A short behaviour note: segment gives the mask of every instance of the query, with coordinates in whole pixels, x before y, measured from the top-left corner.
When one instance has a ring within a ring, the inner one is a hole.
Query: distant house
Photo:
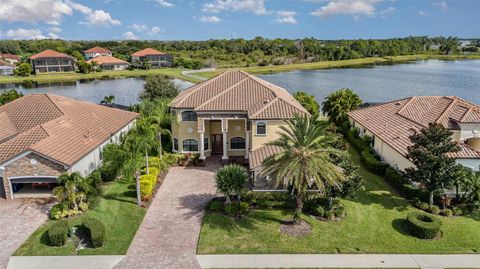
[[[124,70],[128,68],[129,64],[129,63],[120,59],[110,56],[99,56],[94,58],[87,61],[88,63],[92,63],[94,62],[98,64],[102,69],[103,70]]]
[[[146,48],[146,49],[136,52],[131,55],[131,59],[132,65],[137,66],[137,67],[142,66],[146,61],[152,68],[169,67],[173,67],[173,55],[164,53],[151,48]]]
[[[0,60],[0,76],[9,76],[14,74],[13,71],[15,67],[15,65],[9,63],[2,60]]]
[[[409,136],[423,128],[427,128],[429,123],[440,123],[446,128],[453,132],[452,140],[458,142],[461,148],[460,152],[450,154],[457,162],[465,166],[478,171],[480,164],[480,106],[454,96],[416,96],[359,109],[349,113],[351,125],[358,129],[360,136],[369,135],[372,139],[372,146],[384,162],[400,170],[413,166],[412,162],[406,158],[408,148],[411,144]]]
[[[87,60],[89,60],[96,57],[103,56],[112,56],[112,52],[110,50],[99,47],[97,46],[84,51],[83,52],[86,59]]]
[[[119,142],[121,136],[133,127],[138,114],[131,112],[50,94],[29,94],[25,96],[0,107],[0,197],[8,199],[27,197],[43,197],[52,195],[52,188],[56,186],[58,176],[63,173],[79,172],[84,176],[88,175],[102,164],[103,157],[101,151],[107,144]]]
[[[74,65],[74,57],[67,54],[58,52],[53,50],[46,50],[30,57],[29,59],[31,63],[33,71],[36,73],[55,72],[71,72],[75,70]]]
[[[2,60],[11,64],[15,64],[21,61],[20,57],[18,55],[10,54],[0,54],[0,60]]]

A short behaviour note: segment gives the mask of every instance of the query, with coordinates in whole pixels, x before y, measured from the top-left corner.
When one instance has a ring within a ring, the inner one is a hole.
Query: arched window
[[[173,138],[173,149],[177,151],[179,150],[178,143],[178,139],[177,138]]]
[[[230,148],[233,149],[245,149],[246,145],[245,144],[245,139],[242,137],[232,137],[230,141]]]
[[[183,140],[183,151],[192,151],[190,152],[198,151],[198,142],[196,140],[192,139],[185,139],[187,140]]]
[[[256,134],[259,135],[266,135],[266,123],[262,122],[257,122],[256,127]]]
[[[181,113],[182,117],[182,121],[195,121],[197,120],[197,116],[195,112],[191,111],[185,111]]]

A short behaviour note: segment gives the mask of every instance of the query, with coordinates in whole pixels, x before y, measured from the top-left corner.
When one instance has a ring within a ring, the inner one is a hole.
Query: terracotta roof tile
[[[111,51],[107,49],[97,46],[94,47],[84,51],[82,52],[86,53],[111,53]]]
[[[0,142],[18,133],[17,129],[16,128],[10,120],[7,113],[5,112],[0,112]]]
[[[5,54],[0,54],[0,58],[7,59],[14,59],[18,61],[20,61],[21,60],[19,56],[18,55],[3,53]]]
[[[11,64],[2,60],[0,60],[0,66],[2,66],[15,67],[15,65],[13,64]]]
[[[106,64],[130,64],[127,62],[122,60],[115,57],[109,56],[99,56],[86,61],[89,63],[95,62],[99,65]]]
[[[43,58],[64,57],[72,59],[75,58],[67,54],[58,52],[53,50],[46,50],[44,51],[39,53],[31,56],[31,57],[28,58],[34,60],[34,59]]]
[[[461,148],[460,152],[446,154],[450,157],[460,159],[479,159],[480,157],[480,151],[477,150],[464,143],[459,143],[459,145]]]
[[[281,148],[277,146],[268,145],[264,145],[264,146],[250,152],[249,153],[249,165],[250,169],[254,169],[262,165],[263,161],[270,156],[282,152],[282,148]]]
[[[140,51],[138,51],[132,54],[131,56],[135,56],[140,57],[150,55],[161,55],[166,53],[164,53],[159,51],[151,48],[147,48]]]

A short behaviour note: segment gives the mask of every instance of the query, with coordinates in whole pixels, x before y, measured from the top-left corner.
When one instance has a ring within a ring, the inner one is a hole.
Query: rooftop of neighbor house
[[[20,56],[12,54],[2,53],[0,53],[0,59],[14,59],[18,61],[20,61]]]
[[[97,46],[94,47],[84,51],[82,52],[86,53],[111,53],[111,51],[107,49]]]
[[[264,160],[270,156],[277,154],[281,152],[282,152],[282,148],[278,147],[279,146],[268,145],[264,145],[264,146],[249,152],[249,165],[250,169],[254,169],[261,166]]]
[[[115,57],[109,56],[99,56],[86,61],[89,63],[95,62],[99,65],[106,64],[129,64],[129,63],[123,60],[119,59]]]
[[[0,107],[0,165],[25,152],[33,152],[67,166],[71,166],[97,147],[138,117],[137,113],[117,109],[55,95],[51,94],[29,94]]]
[[[0,66],[3,67],[9,67],[13,68],[16,66],[13,64],[11,64],[2,60],[0,60]]]
[[[147,48],[142,50],[141,50],[134,53],[130,56],[135,56],[140,57],[150,55],[163,55],[167,53],[161,52],[159,51],[151,48]]]
[[[411,143],[409,137],[415,132],[427,127],[429,123],[440,123],[446,128],[452,130],[460,130],[460,124],[480,123],[480,106],[455,96],[415,96],[355,110],[349,113],[350,117],[400,153],[405,156],[407,153],[407,148]],[[480,158],[480,151],[477,150],[464,143],[460,143],[461,148],[460,152],[450,154],[451,157],[458,158]]]
[[[197,112],[237,112],[247,114],[249,119],[262,120],[280,120],[293,118],[295,114],[302,115],[308,115],[308,113],[293,96],[289,94],[287,90],[256,77],[241,70],[229,70],[215,77],[182,91],[170,104],[171,108],[184,109],[191,109]]]
[[[73,59],[74,57],[70,55],[63,53],[58,52],[53,50],[47,50],[43,51],[34,55],[30,56],[29,59],[34,60],[40,58],[68,58]]]

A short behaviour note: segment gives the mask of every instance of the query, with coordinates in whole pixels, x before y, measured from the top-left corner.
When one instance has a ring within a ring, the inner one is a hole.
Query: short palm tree
[[[469,202],[480,202],[480,171],[468,171],[467,175],[466,176],[462,185],[464,185],[462,187],[465,191],[463,199]]]
[[[93,191],[94,189],[88,182],[88,181],[77,172],[69,173],[65,173],[59,176],[57,180],[60,185],[53,190],[54,195],[62,202],[66,201],[71,209],[78,210],[78,205],[85,200],[86,194]]]
[[[322,109],[323,113],[328,115],[330,121],[338,125],[342,123],[347,117],[347,113],[357,108],[362,102],[362,101],[356,93],[349,89],[345,88],[346,89],[341,89],[329,94],[325,99],[325,100],[322,104]]]
[[[324,193],[326,186],[340,187],[345,178],[340,168],[333,163],[333,158],[343,156],[344,152],[333,147],[336,137],[334,134],[328,131],[329,125],[327,122],[322,122],[315,120],[318,117],[315,115],[310,118],[306,116],[296,116],[292,119],[286,121],[286,126],[281,126],[280,138],[267,144],[276,146],[281,148],[281,152],[267,158],[262,164],[263,168],[261,175],[275,177],[277,186],[283,184],[284,188],[291,189],[296,201],[296,205],[293,217],[293,222],[298,225],[301,221],[300,217],[303,207],[303,202],[308,188],[316,186],[320,192]]]

